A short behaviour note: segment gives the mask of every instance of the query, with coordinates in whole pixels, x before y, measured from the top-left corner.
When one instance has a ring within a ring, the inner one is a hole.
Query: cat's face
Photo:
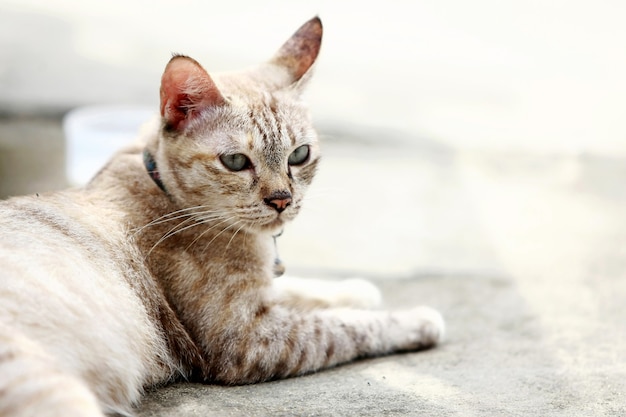
[[[171,198],[183,209],[194,208],[208,220],[214,220],[231,229],[276,231],[295,217],[301,207],[305,191],[312,181],[320,155],[317,137],[306,109],[300,99],[303,81],[318,52],[321,39],[321,26],[316,18],[306,24],[287,42],[270,62],[252,71],[215,77],[215,82],[199,64],[190,58],[179,56],[170,61],[163,76],[161,90],[161,108],[163,127],[156,143],[149,145],[159,168],[161,179]]]
[[[203,207],[233,227],[277,229],[285,222],[293,219],[302,205],[304,194],[314,175],[319,158],[319,150],[317,136],[311,125],[306,109],[286,93],[266,94],[253,103],[234,96],[228,98],[226,105],[203,113],[186,131],[184,135],[162,135],[159,152],[164,159],[162,177],[167,183],[168,192],[183,207]]]

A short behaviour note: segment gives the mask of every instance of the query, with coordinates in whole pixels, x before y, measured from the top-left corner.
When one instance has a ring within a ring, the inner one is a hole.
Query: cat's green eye
[[[220,161],[223,163],[225,167],[232,171],[240,171],[249,168],[251,164],[250,160],[245,155],[240,153],[234,154],[228,154],[220,156]]]
[[[288,164],[294,166],[303,164],[308,159],[309,155],[309,145],[302,145],[294,150],[288,157]]]

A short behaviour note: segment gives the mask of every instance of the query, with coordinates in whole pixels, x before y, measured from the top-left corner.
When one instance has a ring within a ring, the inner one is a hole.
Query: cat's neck
[[[190,256],[202,258],[213,257],[224,258],[225,263],[228,258],[246,257],[250,253],[260,253],[267,254],[269,263],[273,262],[273,232],[244,229],[222,218],[210,219],[198,215],[201,209],[185,207],[180,207],[150,175],[144,161],[144,147],[139,145],[118,154],[104,171],[87,186],[92,195],[104,196],[109,202],[114,204],[123,212],[129,237],[134,240],[141,253],[148,261],[171,255],[176,252],[185,252]]]

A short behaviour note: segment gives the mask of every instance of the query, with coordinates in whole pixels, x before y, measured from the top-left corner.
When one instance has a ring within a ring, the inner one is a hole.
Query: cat
[[[321,47],[322,23],[316,16],[298,29],[268,62],[246,71],[210,76],[195,59],[176,54],[164,69],[160,91],[160,115],[141,132],[141,140],[118,152],[86,186],[59,192],[11,198],[0,205],[0,416],[100,416],[111,413],[131,415],[145,388],[183,378],[223,384],[246,384],[300,375],[360,358],[432,347],[443,337],[444,323],[440,314],[427,306],[393,312],[373,309],[381,293],[367,281],[325,282],[274,276],[274,238],[302,207],[304,192],[312,181],[320,159],[319,141],[301,97]]]

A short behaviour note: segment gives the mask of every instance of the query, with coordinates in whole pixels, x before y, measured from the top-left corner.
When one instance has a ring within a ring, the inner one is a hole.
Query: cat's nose
[[[271,194],[271,195],[264,199],[265,204],[275,209],[279,213],[283,212],[292,202],[292,195],[287,191],[278,191]]]

